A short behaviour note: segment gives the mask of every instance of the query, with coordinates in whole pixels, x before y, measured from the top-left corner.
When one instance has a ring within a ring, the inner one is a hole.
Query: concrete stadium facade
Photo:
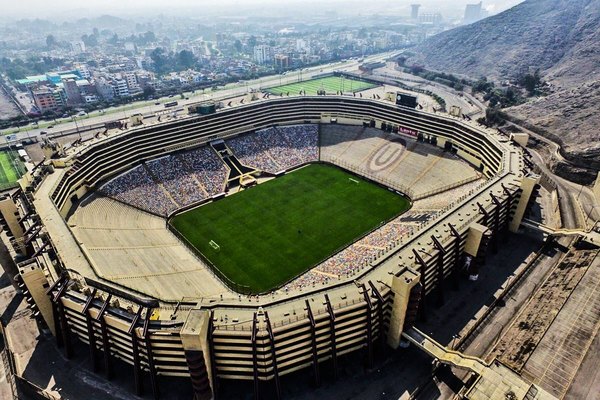
[[[399,347],[402,331],[411,326],[419,314],[426,315],[425,298],[433,296],[443,302],[447,286],[457,285],[466,268],[482,268],[488,248],[496,248],[504,232],[518,228],[535,183],[528,177],[520,148],[503,136],[456,118],[421,112],[380,101],[337,96],[275,98],[165,123],[134,128],[94,143],[61,159],[53,160],[26,179],[12,197],[23,233],[20,243],[19,282],[38,307],[39,313],[69,357],[73,350],[72,339],[87,343],[93,368],[111,377],[115,358],[131,365],[137,394],[142,392],[144,374],[149,375],[154,396],[159,398],[159,377],[189,377],[197,399],[218,396],[219,382],[230,379],[253,381],[257,398],[261,381],[273,381],[278,398],[281,392],[280,376],[309,368],[317,384],[320,380],[322,364],[328,362],[336,372],[338,357],[350,352],[364,351],[368,364],[373,362],[373,347],[385,343],[393,348]],[[393,134],[418,134],[442,148],[451,142],[458,156],[477,167],[487,179],[476,191],[460,199],[412,238],[351,280],[298,293],[248,297],[236,295],[206,299],[186,299],[160,298],[128,288],[126,283],[103,280],[96,275],[84,250],[74,238],[65,220],[81,200],[109,178],[142,160],[270,126],[302,123],[364,125],[387,129]],[[465,256],[470,255],[470,265],[465,267]]]

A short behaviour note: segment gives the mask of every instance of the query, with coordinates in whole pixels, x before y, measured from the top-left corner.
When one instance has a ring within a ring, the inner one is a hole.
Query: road
[[[51,129],[44,127],[38,128],[34,125],[30,125],[11,135],[11,142],[21,141],[32,137],[39,136],[41,132],[56,133],[61,130],[75,129],[125,118],[137,113],[147,114],[165,110],[162,103],[169,101],[178,101],[179,107],[203,101],[217,101],[246,94],[252,89],[259,89],[311,79],[315,75],[337,71],[351,72],[356,71],[361,63],[357,59],[348,61],[332,63],[295,71],[291,71],[284,75],[274,75],[257,79],[226,85],[221,89],[216,91],[198,91],[189,94],[188,99],[182,99],[178,96],[170,98],[166,97],[158,100],[138,102],[118,108],[104,110],[104,114],[98,111],[91,113],[89,117],[79,118],[75,117],[75,121],[61,122],[60,129],[55,128]],[[363,62],[371,62],[384,60],[398,52],[394,51],[369,56],[364,58]],[[11,128],[0,132],[0,144],[6,143],[6,134],[11,133],[15,129]],[[154,105],[159,101],[161,105]]]
[[[564,227],[570,229],[580,228],[585,229],[593,227],[600,218],[600,208],[592,191],[589,187],[577,184],[567,180],[553,173],[548,165],[551,157],[558,160],[562,160],[560,153],[558,144],[517,124],[511,123],[537,140],[543,143],[547,150],[548,154],[539,151],[535,149],[529,148],[532,155],[533,162],[539,167],[542,172],[548,176],[556,183],[559,196],[560,209]]]
[[[446,108],[448,109],[453,105],[461,107],[462,113],[474,117],[478,117],[484,114],[486,106],[477,99],[466,92],[458,91],[442,84],[426,80],[418,76],[412,75],[402,71],[396,68],[395,63],[388,62],[386,67],[374,70],[373,75],[377,77],[400,79],[406,85],[416,89],[427,90],[437,94],[446,101]]]

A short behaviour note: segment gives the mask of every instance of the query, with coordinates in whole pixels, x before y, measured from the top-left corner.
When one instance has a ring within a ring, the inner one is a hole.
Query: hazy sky
[[[176,15],[184,11],[193,9],[199,12],[204,8],[211,8],[213,12],[217,6],[229,9],[240,6],[256,8],[258,12],[261,8],[268,8],[270,4],[275,5],[279,8],[286,5],[299,5],[304,2],[300,0],[221,0],[217,1],[211,0],[66,0],[23,0],[19,1],[5,0],[0,0],[0,14],[6,16],[36,18],[69,18],[75,16],[83,16],[90,17],[101,14],[122,15],[146,14],[159,12]],[[377,11],[393,10],[396,12],[408,7],[412,3],[420,3],[424,11],[438,11],[443,14],[449,10],[462,10],[467,3],[474,3],[480,0],[364,0],[365,9]],[[521,0],[488,0],[483,2],[483,7],[492,12],[497,12],[518,4]],[[348,10],[349,6],[359,11],[361,2],[357,0],[321,0],[317,3],[332,7],[343,4],[342,10]]]

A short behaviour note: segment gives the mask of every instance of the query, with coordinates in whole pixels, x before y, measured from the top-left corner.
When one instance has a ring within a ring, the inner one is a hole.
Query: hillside
[[[408,61],[414,64],[423,64],[426,68],[465,75],[475,78],[483,76],[496,80],[509,79],[538,68],[544,80],[550,85],[551,94],[505,110],[511,115],[527,121],[560,138],[564,146],[567,158],[576,161],[581,158],[596,169],[600,168],[600,146],[596,143],[600,138],[600,133],[597,129],[600,122],[596,105],[600,103],[600,0],[528,0],[504,12],[473,24],[444,32],[429,39],[413,51],[417,54]]]

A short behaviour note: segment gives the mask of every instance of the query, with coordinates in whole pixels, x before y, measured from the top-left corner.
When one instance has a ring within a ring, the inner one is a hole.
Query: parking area
[[[565,396],[577,373],[586,374],[594,374],[595,370],[586,370],[580,368],[600,327],[600,257],[596,257],[594,261],[566,302],[526,363],[523,370],[525,376],[530,376],[532,380],[559,398]],[[583,399],[587,397],[572,397]],[[598,386],[598,377],[595,384]]]

